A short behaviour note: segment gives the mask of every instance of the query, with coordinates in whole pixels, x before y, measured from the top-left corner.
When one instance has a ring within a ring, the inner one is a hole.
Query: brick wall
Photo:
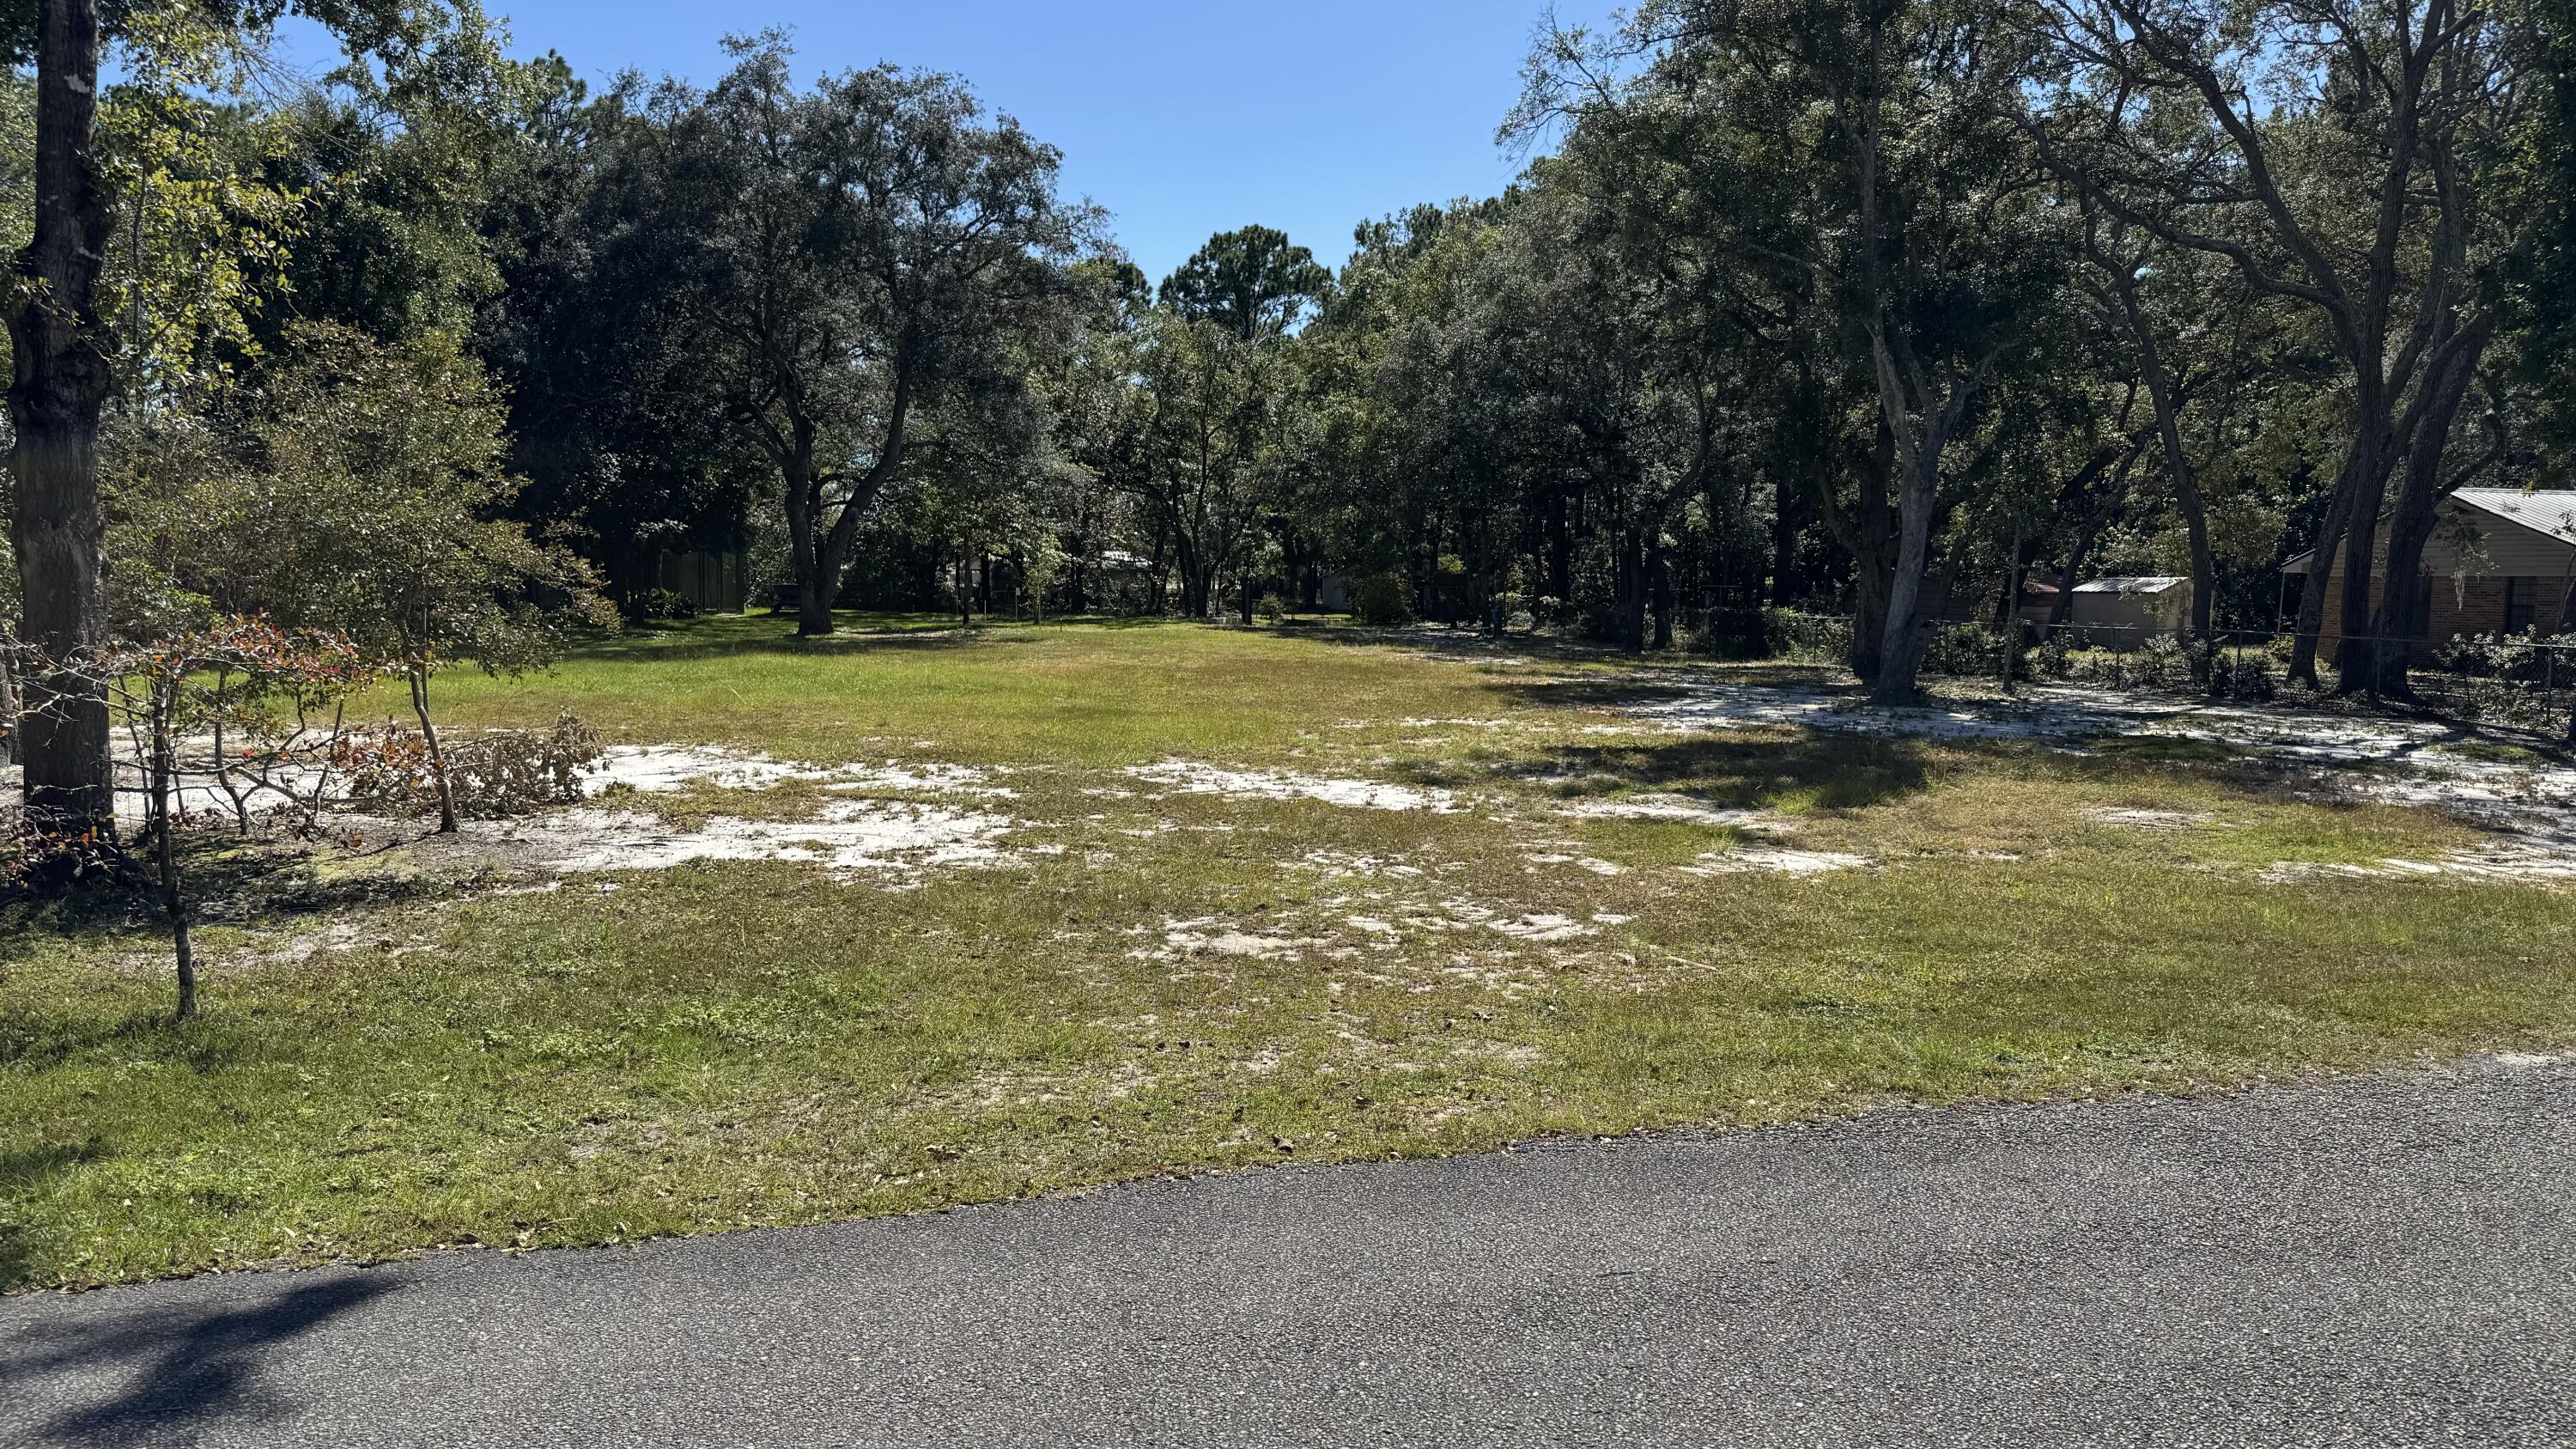
[[[2456,637],[2499,633],[2506,619],[2508,580],[2500,577],[2471,577],[2461,581],[2443,577],[2426,580],[2425,588],[2430,601],[2428,643],[2416,649],[2418,660],[2429,663],[2433,648]],[[2328,581],[2319,654],[2330,655],[2339,641],[2344,576],[2339,567]],[[2565,594],[2564,580],[2542,579],[2536,603],[2537,621],[2545,633],[2565,628],[2559,617]],[[2384,595],[2384,579],[2373,578],[2371,604],[2375,615]]]

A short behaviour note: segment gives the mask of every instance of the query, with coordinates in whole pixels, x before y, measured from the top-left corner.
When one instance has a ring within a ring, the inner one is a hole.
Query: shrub
[[[457,814],[497,820],[583,799],[583,773],[599,761],[605,752],[596,732],[568,713],[548,731],[498,731],[441,742]],[[424,813],[437,807],[439,795],[435,767],[423,736],[414,730],[391,724],[344,747],[336,764],[349,772],[349,796],[354,800],[409,813]]]
[[[2207,666],[2208,688],[2213,696],[2237,700],[2270,701],[2279,694],[2280,682],[2269,648],[2231,650],[2222,646],[2214,649]]]
[[[1984,624],[1953,622],[1936,625],[1926,649],[1923,665],[1924,672],[1939,676],[1972,677],[1999,674],[2004,638],[1998,629]]]
[[[626,623],[634,627],[663,622],[687,620],[696,617],[699,611],[694,602],[679,592],[662,587],[631,591],[620,605],[620,613]]]
[[[2456,677],[2449,692],[2451,707],[2467,717],[2501,724],[2544,729],[2555,725],[2553,707],[2563,692],[2576,685],[2576,634],[2545,639],[2537,631],[2516,635],[2493,634],[2455,638],[2439,648],[2436,657],[2441,667]]]
[[[1575,624],[1577,631],[1587,639],[1615,643],[1624,641],[1626,634],[1626,621],[1615,599],[1599,598],[1585,603],[1576,614]]]
[[[1257,612],[1262,619],[1275,624],[1283,618],[1286,612],[1286,606],[1281,596],[1274,591],[1264,593],[1257,607]]]
[[[1726,607],[1708,610],[1688,632],[1690,645],[1695,651],[1726,659],[1755,659],[1768,657],[1771,653],[1765,625],[1765,610],[1759,607]]]
[[[1416,617],[1415,597],[1410,586],[1400,575],[1387,572],[1369,576],[1358,583],[1351,591],[1350,604],[1354,621],[1363,625],[1390,626],[1411,623]]]
[[[1762,613],[1762,627],[1776,658],[1838,663],[1849,661],[1852,653],[1853,625],[1849,618],[1781,608],[1766,608]]]

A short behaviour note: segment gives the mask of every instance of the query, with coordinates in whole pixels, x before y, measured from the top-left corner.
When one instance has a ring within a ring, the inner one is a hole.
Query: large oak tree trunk
[[[2371,583],[2378,573],[2377,560],[2382,512],[2386,506],[2386,451],[2365,423],[2363,436],[2356,440],[2357,467],[2344,529],[2341,567],[2344,580],[2338,623],[2340,634],[2336,654],[2339,693],[2350,694],[2366,690],[2375,680]]]
[[[23,595],[23,639],[47,660],[23,680],[23,780],[29,814],[50,825],[75,829],[113,823],[113,779],[105,682],[82,677],[80,657],[105,639],[101,517],[95,451],[101,411],[109,391],[108,332],[93,308],[110,213],[92,151],[100,45],[96,0],[41,0],[37,40],[37,122],[32,240],[16,261],[29,300],[10,321],[15,370],[8,398],[17,439],[11,462],[18,493],[13,532]]]
[[[2292,654],[2286,677],[2313,689],[2319,684],[2316,663],[2322,637],[2325,603],[2352,506],[2349,470],[2355,465],[2349,457],[2329,502],[2301,590],[2300,603],[2293,622]]]
[[[1832,537],[1852,559],[1854,598],[1850,668],[1864,685],[1874,685],[1879,675],[1896,549],[1896,522],[1887,497],[1894,442],[1882,423],[1873,450],[1859,462],[1857,506],[1847,510],[1838,502],[1830,460],[1820,455],[1810,473],[1811,494]]]
[[[2390,524],[2385,585],[2375,633],[2381,641],[2375,657],[2363,662],[2371,677],[2361,683],[2382,696],[2413,700],[2410,673],[2418,629],[2415,619],[2426,582],[2422,576],[2423,553],[2435,530],[2441,503],[2450,494],[2443,473],[2452,427],[2465,400],[2483,341],[2474,341],[2429,378]],[[2351,693],[2354,682],[2347,678],[2344,690]]]
[[[1906,471],[1899,513],[1900,533],[1896,563],[1889,580],[1886,617],[1877,675],[1872,684],[1872,701],[1885,705],[1908,705],[1917,701],[1920,671],[1931,622],[1922,616],[1921,606],[1930,559],[1930,532],[1937,491],[1938,445],[1925,447]]]

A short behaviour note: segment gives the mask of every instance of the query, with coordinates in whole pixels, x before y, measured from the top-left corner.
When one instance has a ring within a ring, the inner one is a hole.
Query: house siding
[[[2566,632],[2573,622],[2563,616],[2571,570],[2576,572],[2576,544],[2485,508],[2454,499],[2444,502],[2434,535],[2424,549],[2428,621],[2415,657],[2428,663],[2435,649],[2453,639],[2505,631],[2509,583],[2514,578],[2534,579],[2534,622],[2545,633]],[[2339,549],[2331,558],[2320,649],[2331,652],[2341,640],[2342,558]],[[2557,517],[2559,512],[2545,504],[2563,495],[2549,494],[2531,517]],[[2374,576],[2371,587],[2374,614],[2384,597],[2384,581]],[[2521,507],[2521,498],[2506,498],[2503,507]],[[2293,577],[2305,568],[2294,562]]]
[[[2456,638],[2503,632],[2508,600],[2508,578],[2501,576],[2477,576],[2459,580],[2437,576],[2424,580],[2430,603],[2425,641],[2414,650],[2418,662],[2429,662],[2438,646]],[[2535,612],[2543,633],[2563,632],[2567,626],[2562,614],[2566,588],[2564,578],[2528,574],[2520,576],[2541,578]],[[2344,578],[2339,567],[2327,583],[2320,653],[2332,652],[2342,637],[2340,625]],[[2384,598],[2384,578],[2373,578],[2370,602],[2375,615]]]

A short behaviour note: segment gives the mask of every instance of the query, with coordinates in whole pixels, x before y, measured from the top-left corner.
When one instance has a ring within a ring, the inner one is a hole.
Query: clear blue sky
[[[791,30],[805,74],[883,61],[961,73],[985,100],[1065,152],[1065,187],[1112,210],[1116,235],[1151,278],[1160,279],[1214,232],[1254,222],[1279,227],[1330,265],[1346,259],[1353,224],[1415,203],[1497,191],[1518,168],[1494,143],[1495,127],[1518,94],[1518,68],[1548,0],[1195,0],[747,0],[715,6],[670,0],[486,0],[508,19],[520,54],[556,50],[593,83],[625,67],[708,82],[722,68],[721,33],[779,25]],[[1557,0],[1564,20],[1598,22],[1614,0]]]

